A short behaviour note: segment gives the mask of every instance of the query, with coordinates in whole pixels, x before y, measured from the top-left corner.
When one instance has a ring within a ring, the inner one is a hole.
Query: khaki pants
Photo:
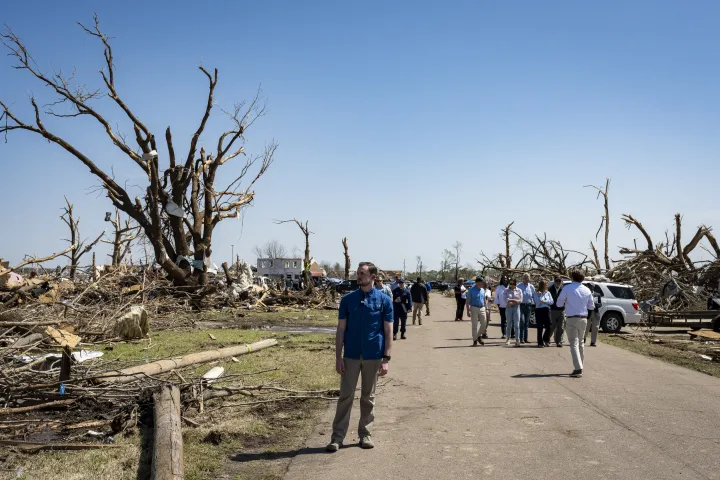
[[[486,308],[486,319],[485,330],[482,331],[481,334],[482,335],[486,334],[489,323],[490,325],[492,307],[493,306],[489,305]]]
[[[551,316],[551,330],[554,334],[554,340],[557,345],[561,345],[563,342],[563,336],[566,324],[565,311],[563,310],[551,310],[550,314]]]
[[[416,315],[418,319],[420,324],[422,324],[422,310],[424,303],[425,302],[413,302],[413,309],[412,316],[413,324],[415,324],[416,320]]]
[[[574,368],[576,370],[582,370],[584,361],[584,346],[582,342],[582,337],[584,336],[587,325],[587,318],[583,317],[567,317],[566,324],[568,339],[570,346]]]
[[[588,321],[583,341],[586,342],[588,333],[591,333],[591,344],[596,344],[599,327],[600,321],[599,315],[597,315],[597,312],[593,310],[590,315],[590,319]]]
[[[478,307],[472,306],[470,307],[472,330],[472,335],[473,341],[477,341],[479,337],[487,328],[487,322],[486,311],[485,307]]]
[[[426,312],[426,316],[429,316],[430,314],[429,302],[430,298],[430,292],[428,292],[428,295],[425,304]]]
[[[347,433],[359,375],[361,377],[360,416],[358,430],[359,438],[370,435],[374,419],[375,391],[379,368],[381,364],[381,359],[374,360],[354,359],[344,358],[345,374],[341,376],[340,391],[335,418],[333,424],[332,440],[341,444]]]

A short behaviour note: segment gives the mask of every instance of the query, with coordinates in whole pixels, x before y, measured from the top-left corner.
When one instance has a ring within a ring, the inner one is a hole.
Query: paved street
[[[578,379],[567,376],[572,369],[569,348],[507,348],[500,338],[499,317],[495,313],[486,346],[471,348],[470,322],[454,322],[454,300],[432,295],[432,316],[423,318],[423,327],[409,327],[408,340],[395,343],[389,376],[380,381],[373,437],[378,447],[368,452],[357,447],[356,431],[359,407],[356,399],[345,448],[334,454],[325,454],[323,448],[330,436],[334,403],[290,465],[287,480],[343,479],[445,479],[478,478],[517,479],[720,479],[720,380],[606,345],[586,349],[585,377]],[[530,330],[530,341],[535,341],[535,331]]]

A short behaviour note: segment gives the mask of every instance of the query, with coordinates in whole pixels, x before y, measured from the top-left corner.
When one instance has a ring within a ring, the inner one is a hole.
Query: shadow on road
[[[279,459],[292,458],[298,455],[304,455],[326,453],[325,448],[315,447],[317,448],[303,448],[295,450],[274,452],[244,453],[238,453],[232,456],[231,460],[244,463],[247,462],[265,460],[275,460]]]
[[[539,378],[560,377],[570,377],[570,374],[564,373],[565,374],[554,373],[552,374],[521,374],[513,375],[512,378]]]
[[[495,343],[486,343],[485,345],[481,345],[473,346],[472,344],[462,345],[458,345],[442,346],[432,347],[435,349],[439,349],[462,348],[477,348],[479,349],[489,347],[494,347],[501,346],[501,344]]]

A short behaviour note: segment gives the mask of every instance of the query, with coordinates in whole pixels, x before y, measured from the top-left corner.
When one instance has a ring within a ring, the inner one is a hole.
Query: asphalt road
[[[356,399],[346,446],[334,455],[323,452],[330,437],[334,403],[290,465],[286,480],[345,479],[447,479],[482,478],[513,479],[720,479],[720,380],[607,345],[587,349],[584,378],[569,378],[572,367],[569,348],[508,348],[500,338],[499,318],[494,318],[486,346],[471,348],[470,322],[454,322],[454,300],[434,294],[431,301],[432,316],[423,318],[423,327],[409,327],[408,340],[396,342],[389,376],[379,382],[373,437],[377,446],[373,451],[357,448],[356,432],[359,407]]]

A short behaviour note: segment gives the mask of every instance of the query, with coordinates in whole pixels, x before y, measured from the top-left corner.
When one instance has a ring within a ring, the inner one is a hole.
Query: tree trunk
[[[154,426],[155,432],[152,459],[152,480],[182,480],[184,476],[183,449],[183,442],[180,413],[180,392],[177,386],[162,385],[153,396],[154,402]]]
[[[610,228],[609,205],[609,199],[608,195],[610,179],[608,177],[606,180],[606,185],[604,195],[605,221],[605,233],[604,258],[606,270],[610,270],[611,268],[609,256],[609,234]]]
[[[304,270],[303,274],[305,285],[306,291],[310,292],[313,291],[314,285],[311,280],[310,263],[310,251],[309,236],[310,232],[307,228],[307,223],[306,221],[305,236],[305,247],[304,266]]]
[[[344,248],[345,265],[344,278],[345,280],[349,280],[350,276],[350,258],[348,250],[348,246],[347,237],[346,237],[342,239],[342,244]]]

